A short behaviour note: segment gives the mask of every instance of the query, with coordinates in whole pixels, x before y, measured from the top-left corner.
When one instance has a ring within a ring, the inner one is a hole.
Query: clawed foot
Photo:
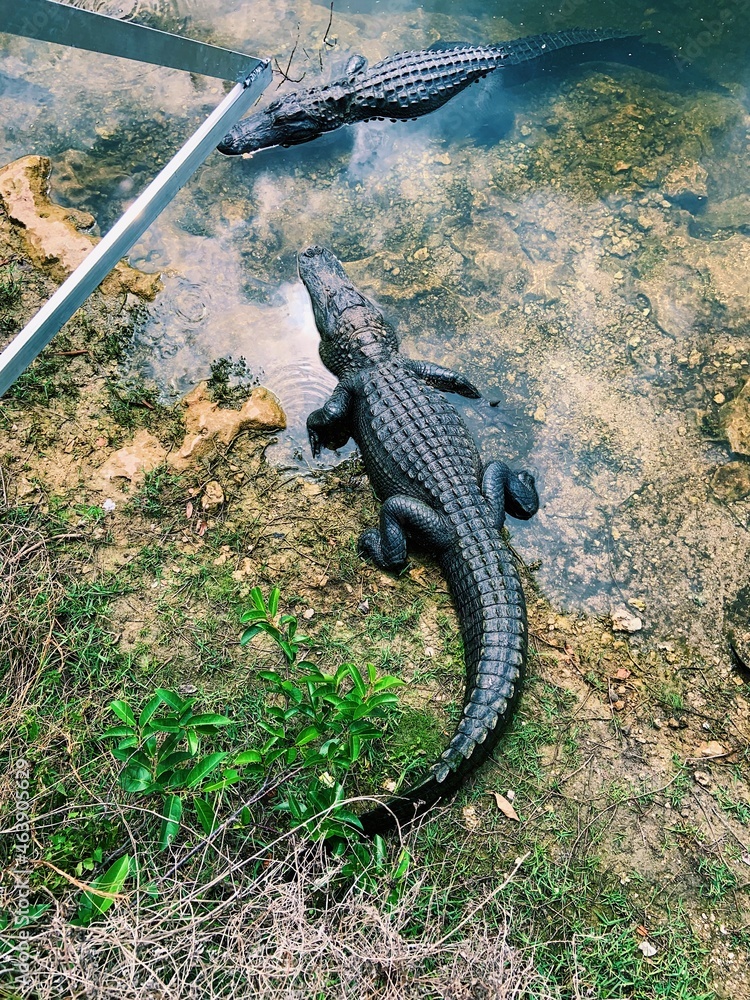
[[[358,554],[363,558],[369,559],[378,566],[383,568],[382,561],[382,549],[380,533],[379,529],[374,527],[365,530],[360,536],[358,543]]]
[[[308,436],[313,458],[318,458],[320,455],[322,450],[322,446],[320,438],[316,431],[308,427]]]

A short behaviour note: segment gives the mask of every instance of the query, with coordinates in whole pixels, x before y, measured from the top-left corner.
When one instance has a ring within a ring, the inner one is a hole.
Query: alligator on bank
[[[279,145],[288,146],[305,143],[342,126],[375,119],[412,120],[436,110],[471,84],[501,67],[504,77],[512,73],[512,82],[521,82],[533,72],[553,67],[561,61],[574,62],[616,55],[627,45],[637,42],[639,37],[612,29],[575,29],[536,35],[494,45],[478,45],[440,42],[425,50],[403,52],[390,56],[369,69],[363,56],[354,56],[347,65],[345,76],[328,85],[292,92],[240,122],[224,138],[217,149],[227,155],[244,154]]]
[[[401,568],[407,560],[407,543],[415,544],[437,557],[454,598],[464,642],[467,678],[462,719],[449,745],[424,781],[360,817],[365,833],[371,836],[410,822],[436,802],[448,796],[492,753],[518,699],[527,653],[527,620],[521,583],[509,548],[501,534],[506,515],[528,520],[538,509],[538,497],[531,473],[513,472],[500,460],[483,465],[471,436],[444,391],[478,399],[480,392],[463,376],[433,363],[408,359],[399,353],[397,337],[376,307],[352,285],[338,259],[328,250],[314,245],[298,254],[299,273],[310,295],[320,338],[320,356],[325,366],[340,380],[329,400],[307,418],[307,428],[314,457],[324,448],[341,448],[351,436],[358,445],[370,480],[382,504],[379,527],[366,530],[360,538],[359,551],[385,570]]]

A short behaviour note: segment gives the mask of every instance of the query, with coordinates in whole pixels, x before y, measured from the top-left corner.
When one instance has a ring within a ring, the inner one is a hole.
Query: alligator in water
[[[226,135],[217,149],[228,155],[246,154],[277,145],[288,146],[304,143],[342,126],[375,119],[408,120],[420,117],[437,109],[474,82],[496,69],[504,68],[504,75],[513,71],[515,83],[525,78],[530,70],[547,68],[562,59],[577,61],[588,58],[602,58],[637,40],[637,36],[610,29],[575,29],[537,35],[493,45],[438,43],[426,50],[403,52],[391,56],[368,69],[366,59],[354,56],[347,65],[345,76],[326,86],[292,92],[242,121]]]
[[[360,538],[359,551],[383,569],[398,569],[407,562],[407,543],[416,544],[438,558],[454,598],[464,642],[467,678],[462,719],[449,745],[424,781],[360,817],[365,833],[373,835],[412,821],[431,805],[448,796],[491,754],[518,698],[527,652],[527,620],[521,583],[511,553],[501,533],[506,515],[528,520],[538,509],[538,497],[531,473],[513,472],[500,460],[482,465],[476,446],[445,392],[479,399],[480,393],[466,377],[433,363],[408,359],[399,353],[397,337],[376,307],[352,285],[338,259],[328,250],[314,245],[298,254],[298,269],[313,304],[323,364],[340,380],[328,401],[308,417],[307,428],[314,457],[324,447],[337,450],[352,437],[359,447],[370,481],[382,504],[379,527],[366,530]]]

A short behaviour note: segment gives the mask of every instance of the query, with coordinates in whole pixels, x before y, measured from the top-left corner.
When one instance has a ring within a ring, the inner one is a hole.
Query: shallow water
[[[271,57],[305,86],[333,78],[355,51],[375,61],[397,50],[425,47],[436,40],[502,40],[579,24],[624,27],[691,59],[695,70],[664,60],[649,67],[598,62],[510,89],[491,77],[419,123],[366,123],[295,149],[265,151],[248,160],[213,156],[130,254],[133,264],[165,273],[165,286],[129,359],[130,371],[156,381],[166,398],[177,398],[208,373],[213,358],[244,356],[252,370],[282,398],[291,426],[270,456],[279,463],[313,469],[303,432],[305,415],[325,398],[334,382],[319,363],[311,309],[296,275],[295,251],[314,241],[330,246],[398,328],[405,352],[445,363],[471,376],[499,405],[459,403],[486,453],[534,470],[544,505],[532,523],[512,526],[516,547],[528,561],[540,560],[539,580],[545,592],[564,606],[601,613],[627,601],[642,602],[644,624],[663,639],[686,639],[711,655],[724,655],[723,610],[749,575],[750,503],[717,486],[716,470],[733,459],[718,429],[720,401],[733,398],[750,372],[750,122],[745,53],[750,35],[750,1],[685,5],[675,0],[648,5],[565,0],[564,4],[336,1],[330,31],[328,3],[251,0],[79,0],[77,4]],[[37,151],[53,157],[55,198],[95,214],[104,231],[220,99],[224,88],[216,81],[0,35],[0,160]],[[277,76],[262,101],[296,87]]]

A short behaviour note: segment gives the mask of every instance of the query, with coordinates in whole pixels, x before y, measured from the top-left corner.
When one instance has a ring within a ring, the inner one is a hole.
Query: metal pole
[[[253,69],[257,61],[250,56],[102,14],[72,7],[54,0],[0,0],[0,32],[12,34],[202,74],[222,79],[236,81]]]
[[[245,79],[234,88],[186,144],[164,168],[30,322],[0,355],[0,397],[8,389],[132,246],[207,157],[220,140],[264,90],[272,78],[270,62],[264,61],[259,63]]]

